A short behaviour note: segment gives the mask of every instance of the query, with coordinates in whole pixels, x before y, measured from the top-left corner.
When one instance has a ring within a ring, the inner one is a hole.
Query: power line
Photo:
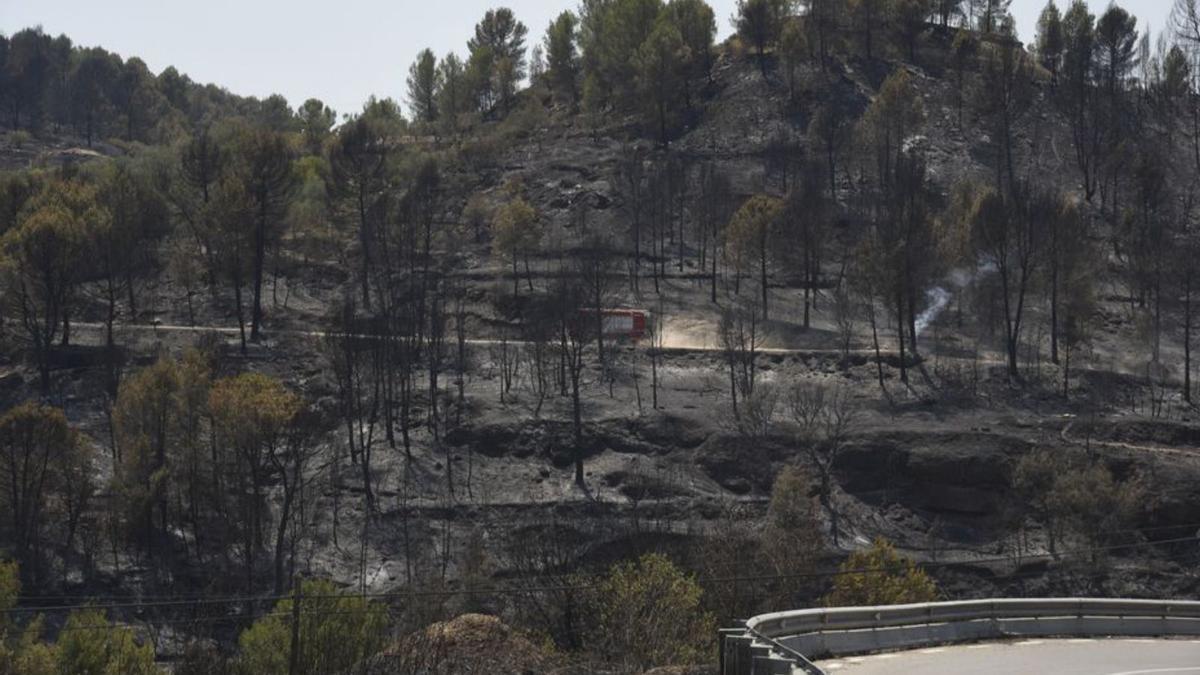
[[[1047,553],[1022,556],[1010,556],[952,561],[932,562],[915,565],[923,570],[976,565],[989,565],[1009,562],[1022,563],[1042,559],[1051,559],[1080,556],[1117,550],[1134,549],[1167,544],[1190,542],[1200,542],[1200,537],[1190,537],[1152,542],[1075,549],[1054,554]],[[856,569],[777,575],[759,575],[748,577],[713,578],[709,581],[720,583],[742,581],[756,581],[799,578],[833,578],[843,576],[878,574],[887,570],[876,568],[860,568]]]
[[[1200,523],[1188,523],[1190,524],[1168,525],[1149,527],[1116,529],[1103,531],[1096,534],[1108,536],[1120,534],[1135,534],[1173,530],[1190,529],[1196,529],[1198,538],[1200,535]],[[968,555],[976,553],[983,555],[983,553],[964,548],[948,547],[942,550],[948,553],[953,552],[960,552]],[[1176,539],[1150,540],[1139,544],[1146,546],[1175,543]],[[742,566],[742,562],[733,561],[724,563],[717,566],[726,568]],[[973,564],[976,560],[960,560],[949,564],[962,565]],[[1030,556],[1008,556],[1013,559],[1022,560]],[[919,551],[928,551],[928,548],[912,548],[906,550]],[[932,563],[915,563],[919,566],[924,566]],[[978,560],[987,561],[986,557]]]
[[[211,623],[242,622],[271,617],[286,617],[292,615],[288,613],[279,613],[274,612],[263,614],[252,614],[235,616],[201,617],[156,620],[148,623],[154,627],[170,625],[190,625]],[[77,625],[67,625],[59,629],[59,633],[76,631],[134,629],[134,625],[129,623],[106,622],[93,624]]]
[[[232,616],[182,618],[147,621],[154,628],[167,625],[190,625],[210,623],[241,622],[255,621],[266,618],[275,618],[288,619],[294,617],[291,611],[283,612],[273,611],[259,614],[254,613]],[[305,609],[303,601],[326,598],[349,599],[361,599],[365,596],[348,594],[336,596],[326,595],[307,596],[301,595],[298,599],[301,603],[298,613],[305,617],[346,616],[387,612],[386,607],[374,602],[355,609]],[[105,623],[88,625],[64,626],[59,632],[90,630],[107,630],[134,629],[134,625],[127,623]],[[1005,577],[1006,580],[1037,577],[1044,573],[1031,571]],[[592,586],[573,586],[568,588],[575,590],[586,590]],[[297,600],[297,596],[286,596],[287,599]],[[778,575],[773,578],[780,578],[787,575]],[[1141,571],[1151,571],[1143,567]],[[870,570],[875,573],[880,570]]]
[[[469,589],[464,591],[446,592],[422,592],[375,594],[323,594],[310,596],[302,595],[277,596],[281,599],[299,600],[301,604],[297,612],[306,617],[341,616],[357,615],[386,612],[388,608],[377,603],[368,603],[359,608],[341,609],[304,608],[303,601],[332,599],[341,600],[365,600],[372,598],[410,596],[424,594],[494,593],[497,589]],[[144,621],[152,628],[173,625],[194,625],[216,623],[243,623],[268,618],[278,618],[285,619],[293,617],[292,612],[269,611],[265,613],[251,613],[227,616],[179,618]],[[106,622],[102,624],[64,626],[59,632],[95,630],[130,630],[136,628],[135,624]],[[498,589],[508,592],[533,592],[549,590],[590,590],[594,585],[578,585],[574,586],[550,586],[527,589]],[[778,579],[812,575],[761,575],[763,576],[719,579],[706,579],[710,581],[748,581]],[[1006,580],[1044,576],[1042,572],[1031,571],[1005,576]],[[1108,549],[1113,547],[1099,547],[1095,549],[1075,549],[1062,555],[1070,555]],[[839,574],[876,573],[881,570],[841,570]],[[81,608],[97,610],[103,608],[85,605]],[[1173,559],[1182,555],[1177,554],[1166,558]],[[1145,568],[1135,568],[1144,571],[1152,571]]]
[[[591,590],[597,588],[597,583],[498,588],[418,590],[385,592],[303,595],[304,600],[361,599],[366,600],[400,600],[408,598],[445,597],[483,595],[496,596]],[[233,596],[221,598],[199,598],[179,600],[122,602],[103,604],[50,605],[8,608],[5,613],[20,614],[72,611],[82,609],[104,610],[129,609],[134,610],[175,607],[190,607],[258,603],[269,603],[292,599],[294,594],[265,596]],[[926,570],[968,566],[1031,562],[1037,560],[1075,557],[1119,550],[1132,550],[1163,545],[1199,542],[1200,537],[1193,536],[1166,540],[1073,549],[1052,554],[1048,553],[1016,556],[1001,556],[968,560],[929,562],[916,565],[920,569]],[[718,584],[796,579],[827,579],[845,576],[878,574],[885,571],[874,567],[801,573],[718,577],[699,577],[696,581]],[[605,575],[597,574],[589,578],[598,579]]]
[[[207,623],[239,622],[256,621],[266,618],[292,618],[292,612],[273,612],[232,616],[181,618],[149,622],[154,627],[169,625],[187,625]],[[347,616],[386,612],[386,607],[377,604],[357,609],[324,610],[304,609],[303,601],[311,599],[307,596],[300,596],[301,604],[299,612],[302,616]],[[135,628],[131,623],[100,623],[70,626],[64,626],[59,632],[94,630],[114,630]],[[354,600],[356,596],[343,596]]]
[[[290,598],[290,595],[278,596],[256,596],[240,595],[215,598],[204,596],[162,595],[143,595],[132,601],[127,596],[79,595],[26,595],[19,598],[20,602],[86,601],[127,601],[130,606],[147,606],[164,602],[181,605],[203,603],[230,603]],[[1027,556],[1008,556],[937,562],[917,563],[919,567],[938,565],[952,565],[957,566],[1008,560],[1020,561],[1041,556],[1050,558],[1049,554],[1032,554]],[[1200,523],[1182,524],[1108,530],[1097,533],[1101,535],[1131,534],[1196,528],[1200,530]],[[1120,548],[1147,547],[1180,543],[1200,539],[1200,532],[1194,537],[1160,540],[1150,540],[1133,544],[1116,545]],[[1069,555],[1076,551],[1095,552],[1099,549],[1075,549],[1058,553],[1061,555]],[[430,591],[437,593],[476,593],[474,590],[462,589],[457,591]],[[721,565],[725,567],[736,567],[743,563],[732,562]],[[410,593],[399,591],[382,595],[406,595]],[[837,574],[831,571],[815,574],[828,576]],[[703,579],[720,580],[724,578],[710,576]],[[594,574],[588,576],[599,578],[604,574]],[[969,553],[969,549],[951,549]]]

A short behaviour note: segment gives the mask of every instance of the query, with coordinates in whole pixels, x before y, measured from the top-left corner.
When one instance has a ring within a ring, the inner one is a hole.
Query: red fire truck
[[[600,313],[602,324],[601,331],[604,338],[620,342],[637,342],[643,339],[648,335],[650,326],[650,313],[644,310],[621,308],[609,308],[598,310],[592,308],[580,309],[580,319],[586,325],[594,325],[596,314]]]

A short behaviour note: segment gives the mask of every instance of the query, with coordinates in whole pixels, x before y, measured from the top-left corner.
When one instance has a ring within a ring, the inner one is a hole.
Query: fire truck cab
[[[620,342],[637,342],[643,339],[648,335],[649,325],[649,312],[644,310],[623,308],[601,309],[588,308],[579,311],[581,320],[588,322],[595,321],[596,314],[600,313],[602,324],[601,332],[604,338]]]

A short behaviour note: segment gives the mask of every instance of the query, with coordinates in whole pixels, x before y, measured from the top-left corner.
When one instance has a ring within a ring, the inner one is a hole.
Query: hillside
[[[158,659],[179,662],[200,643],[230,655],[239,633],[308,580],[323,579],[386,606],[390,651],[378,646],[380,664],[441,673],[405,659],[478,623],[520,662],[548,672],[641,672],[662,658],[633,662],[575,612],[599,602],[589,588],[621,579],[619,563],[663,553],[704,591],[697,607],[719,625],[765,611],[816,604],[837,582],[841,560],[883,538],[923,567],[946,598],[1071,595],[1193,598],[1200,469],[1191,377],[1193,209],[1188,195],[1197,173],[1188,111],[1197,97],[1128,76],[1111,100],[1098,83],[1087,83],[1088,100],[1113,117],[1087,117],[1036,57],[1007,38],[923,23],[916,46],[861,54],[850,31],[825,59],[734,39],[714,49],[711,70],[693,79],[666,143],[657,138],[654,116],[614,95],[600,111],[564,98],[549,74],[457,127],[400,118],[391,101],[371,101],[360,115],[320,134],[301,120],[274,130],[255,113],[225,114],[166,138],[90,143],[70,127],[0,134],[6,287],[0,401],[10,413],[28,400],[61,410],[87,452],[64,483],[45,503],[54,517],[30,532],[5,524],[0,552],[22,561],[19,606],[43,607],[52,633],[64,625],[67,609],[92,597],[153,641]],[[56,269],[65,288],[56,310],[39,310],[49,285],[25,272],[37,213],[73,213],[52,252],[81,251]],[[608,334],[597,308],[644,312],[649,335]],[[1104,136],[1083,178],[1080,130]],[[291,186],[269,197],[275,161]],[[237,179],[198,178],[208,160]],[[231,599],[206,609],[170,604],[187,599]],[[671,666],[706,660],[681,646]]]

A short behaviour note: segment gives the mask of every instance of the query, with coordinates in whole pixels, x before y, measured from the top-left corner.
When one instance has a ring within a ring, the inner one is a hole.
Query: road
[[[1161,675],[1200,675],[1200,640],[1081,639],[1077,640],[1031,640],[927,649],[827,661],[816,664],[830,675]]]

